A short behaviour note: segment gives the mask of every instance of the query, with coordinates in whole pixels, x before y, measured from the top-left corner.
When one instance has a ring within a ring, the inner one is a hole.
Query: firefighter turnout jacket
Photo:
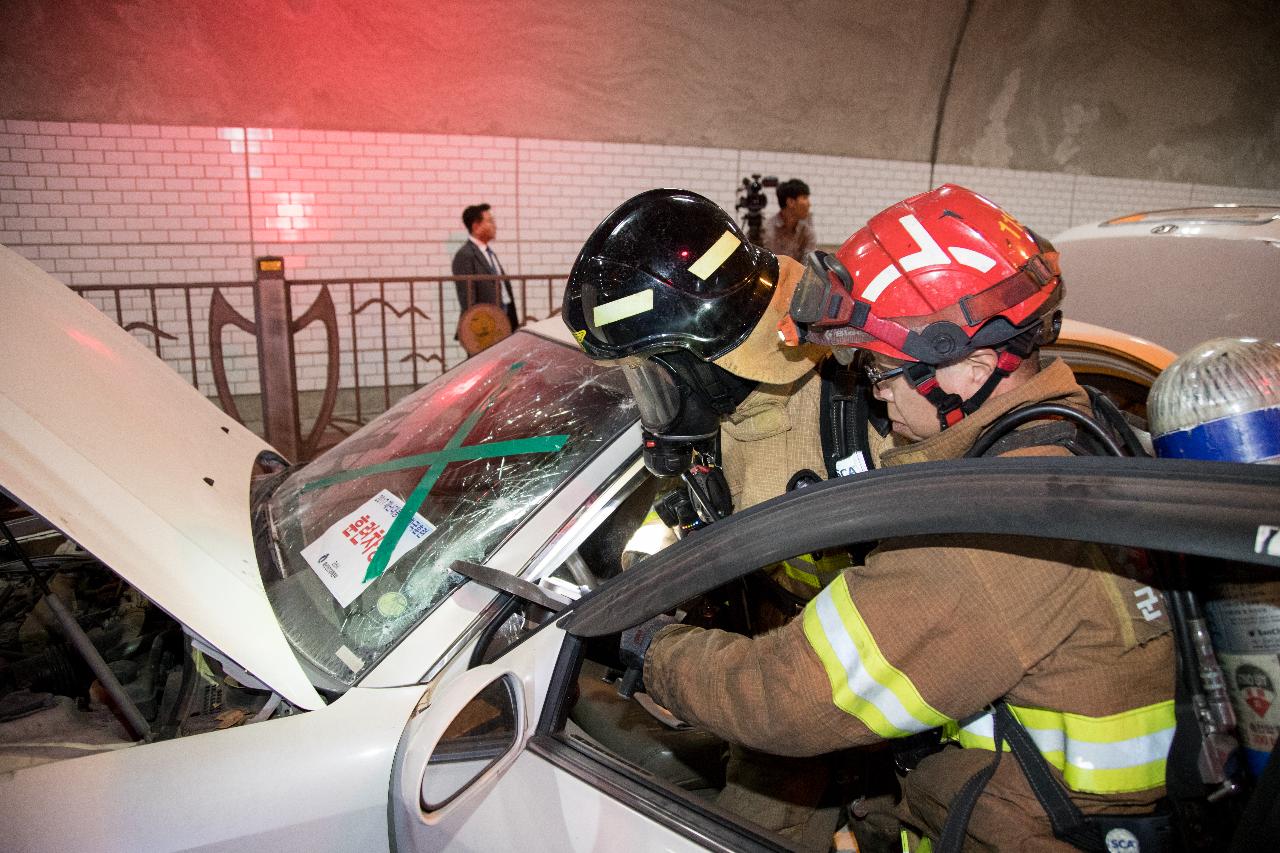
[[[798,472],[808,470],[825,479],[826,473],[822,452],[821,431],[822,379],[816,370],[789,384],[760,384],[721,424],[721,454],[723,467],[735,510],[740,510],[786,493],[792,477]],[[848,566],[847,554],[837,553],[829,555],[799,555],[769,569],[770,576],[788,591],[804,599],[810,598]]]
[[[923,759],[904,779],[900,819],[937,841],[951,800],[965,781],[992,761],[992,703],[1004,698],[1084,813],[1137,813],[1148,811],[1164,791],[1165,759],[1173,735],[1174,645],[1162,597],[1141,579],[1140,556],[1069,541],[973,535],[882,542],[861,565],[847,569],[806,605],[802,615],[775,631],[754,638],[679,625],[666,628],[653,640],[645,660],[645,684],[651,696],[678,716],[734,742],[780,755],[815,755],[941,728],[951,745]],[[967,849],[1064,850],[1016,762],[1003,760],[980,798],[968,825]],[[1064,363],[1058,361],[938,436],[882,454],[883,466],[960,457],[995,418],[1024,405],[1052,401],[1089,413],[1089,400]],[[1064,447],[1048,446],[1017,451],[1045,455],[1067,454]]]

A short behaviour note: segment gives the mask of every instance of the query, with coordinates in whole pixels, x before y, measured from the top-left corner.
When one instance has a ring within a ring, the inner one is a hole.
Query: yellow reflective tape
[[[821,589],[823,585],[817,575],[806,571],[789,561],[783,561],[782,565],[786,575],[806,585],[815,589]]]
[[[994,751],[994,738],[979,735],[965,729],[961,729],[953,735],[953,739],[963,747],[981,749],[989,751]],[[1004,743],[1002,752],[1010,752],[1008,744]]]
[[[1088,769],[1068,764],[1062,751],[1041,752],[1048,763],[1060,771],[1067,786],[1074,791],[1101,794],[1128,793],[1153,789],[1165,785],[1166,759],[1160,759],[1133,767]],[[962,729],[954,739],[963,747],[994,751],[994,743],[992,739]],[[1010,752],[1007,741],[1003,746],[1003,752]]]
[[[1175,727],[1173,704],[1170,700],[1103,717],[1093,717],[1044,709],[1010,706],[1011,710],[1032,737],[1044,758],[1062,773],[1066,784],[1073,790],[1092,793],[1109,794],[1148,790],[1164,785],[1167,751]],[[990,714],[968,724],[969,728],[949,730],[945,733],[963,747],[994,750],[993,738],[972,730],[977,726],[990,727]],[[1060,748],[1046,749],[1047,744],[1060,744]],[[1010,751],[1006,742],[1003,751]],[[1068,754],[1076,757],[1069,761]]]
[[[1174,727],[1174,700],[1162,702],[1103,717],[1091,717],[1071,713],[1017,706],[1009,706],[1017,719],[1029,728],[1044,729],[1062,729],[1071,740],[1103,744],[1129,740],[1153,734]]]
[[[621,298],[595,306],[593,313],[593,322],[597,327],[607,325],[634,316],[651,311],[653,307],[653,291],[649,288]]]
[[[1066,784],[1073,790],[1092,793],[1106,794],[1129,793],[1157,788],[1165,784],[1167,762],[1164,758],[1132,768],[1083,769],[1069,764],[1063,771]]]
[[[833,582],[804,608],[804,627],[806,636],[826,669],[832,688],[834,704],[859,719],[883,738],[899,737],[946,724],[951,720],[928,704],[908,677],[886,660],[849,595],[847,583]],[[825,624],[819,609],[834,606],[838,625]],[[840,632],[840,636],[830,637],[828,631]],[[843,654],[837,650],[837,644],[843,648]]]
[[[824,585],[832,580],[846,568],[851,565],[847,554],[830,554],[814,560],[810,554],[808,561],[812,563],[815,571]]]
[[[866,669],[874,680],[891,691],[911,715],[930,728],[940,726],[951,720],[928,704],[908,677],[885,658],[849,594],[847,583],[833,584],[831,590],[833,598],[847,631],[857,645]]]
[[[932,846],[929,837],[917,837],[915,833],[903,828],[900,831],[900,841],[901,853],[932,853]],[[915,842],[914,849],[911,843]]]
[[[803,625],[806,636],[822,663],[832,687],[834,705],[856,717],[873,732],[886,740],[911,734],[892,725],[873,703],[865,701],[850,689],[843,664],[828,641],[816,611],[810,602],[803,611]]]
[[[788,561],[783,561],[782,565],[786,575],[812,588],[821,589],[833,580],[844,568],[848,567],[848,560],[832,555],[817,559],[811,554],[803,554]]]
[[[741,241],[732,231],[726,230],[722,236],[700,257],[689,267],[689,272],[704,281],[721,267],[731,254],[741,245]]]
[[[200,678],[210,684],[216,685],[220,683],[209,666],[203,654],[197,649],[192,646],[191,653],[196,672]]]

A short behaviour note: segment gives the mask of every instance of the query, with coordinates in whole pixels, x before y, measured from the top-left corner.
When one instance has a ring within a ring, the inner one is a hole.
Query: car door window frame
[[[547,692],[543,708],[526,748],[563,771],[583,781],[635,811],[708,849],[733,853],[740,851],[787,851],[789,847],[720,810],[603,748],[567,733],[567,722],[576,691],[575,686],[585,659],[585,642],[576,636],[566,634]]]

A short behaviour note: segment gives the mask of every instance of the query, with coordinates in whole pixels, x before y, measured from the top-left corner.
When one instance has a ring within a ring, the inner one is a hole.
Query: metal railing
[[[451,276],[285,279],[282,259],[261,258],[256,282],[131,285],[80,285],[72,288],[142,341],[230,415],[261,434],[288,459],[308,460],[392,406],[396,401],[468,357],[455,338],[459,309],[455,282],[509,280],[521,325],[558,313],[562,275]]]

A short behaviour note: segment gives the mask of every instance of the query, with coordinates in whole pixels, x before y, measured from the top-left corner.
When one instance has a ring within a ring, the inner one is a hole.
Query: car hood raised
[[[297,706],[312,710],[324,704],[287,643],[264,591],[251,534],[249,488],[255,458],[270,446],[213,405],[153,353],[84,300],[19,255],[0,246],[0,485],[84,547],[198,636]]]

